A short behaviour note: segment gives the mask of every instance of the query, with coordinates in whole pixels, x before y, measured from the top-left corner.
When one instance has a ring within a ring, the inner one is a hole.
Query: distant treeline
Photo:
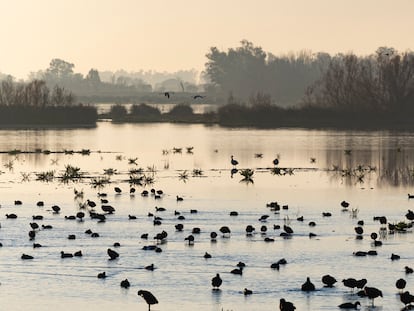
[[[28,83],[16,83],[9,79],[5,79],[0,84],[0,125],[9,124],[94,124],[97,119],[97,112],[95,107],[92,107],[74,104],[75,99],[72,93],[59,86],[55,86],[51,91],[46,85],[45,81],[35,80]]]

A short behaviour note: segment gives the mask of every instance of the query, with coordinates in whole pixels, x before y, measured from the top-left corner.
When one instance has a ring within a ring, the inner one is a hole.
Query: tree
[[[87,80],[94,83],[99,83],[101,82],[98,70],[91,68],[86,77],[86,81]]]
[[[47,73],[52,75],[56,77],[57,78],[67,78],[73,75],[73,68],[75,67],[73,63],[70,63],[65,61],[61,59],[56,58],[51,60],[49,68],[46,71]]]

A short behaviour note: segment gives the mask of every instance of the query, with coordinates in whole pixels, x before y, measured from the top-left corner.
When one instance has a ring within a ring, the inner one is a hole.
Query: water
[[[379,232],[380,225],[372,216],[386,216],[389,222],[404,221],[407,210],[413,208],[414,200],[408,200],[407,193],[412,193],[414,161],[414,138],[413,133],[336,131],[228,129],[215,126],[158,124],[115,124],[100,122],[95,129],[0,130],[0,151],[47,149],[52,153],[1,154],[0,197],[0,243],[0,299],[3,310],[43,310],[47,308],[90,310],[147,310],[147,304],[136,294],[139,289],[149,290],[160,300],[153,310],[277,310],[280,297],[295,303],[297,310],[334,310],[342,302],[359,300],[364,310],[371,309],[368,298],[359,298],[341,283],[344,278],[366,278],[369,286],[381,288],[384,297],[375,300],[376,310],[398,310],[403,307],[394,284],[399,277],[407,280],[407,290],[414,289],[412,275],[405,275],[404,266],[414,266],[413,236],[411,232],[403,234],[390,234],[382,238],[383,246],[375,248],[369,236],[371,232]],[[107,192],[109,202],[117,211],[102,224],[86,216],[83,222],[64,218],[79,212],[79,204],[89,199],[99,202],[97,192]],[[154,177],[154,184],[136,188],[134,197],[129,194],[129,169],[141,167],[146,177]],[[38,224],[52,225],[54,229],[38,231],[35,241],[44,247],[33,249],[28,234],[33,215],[44,215]],[[253,183],[243,182],[240,173],[231,175],[230,155],[239,161],[238,169],[249,168],[254,170]],[[79,182],[62,183],[60,179],[67,165],[79,167],[84,176]],[[163,230],[168,232],[167,242],[159,245],[163,253],[142,250],[142,246],[155,244],[153,237]],[[117,170],[110,177],[111,183],[100,190],[91,186],[91,178],[104,176],[104,170]],[[281,230],[273,230],[274,223],[283,226],[286,220],[295,232],[288,240],[279,237]],[[293,175],[272,175],[273,159],[278,156],[281,168],[293,168]],[[210,242],[210,232],[219,230],[221,226],[231,227],[231,238],[223,238],[220,233],[216,243]],[[272,201],[287,204],[290,208],[275,215],[265,204]],[[36,174],[54,169],[56,178],[49,183],[36,180]],[[160,200],[140,195],[141,190],[162,189],[165,193]],[[339,281],[334,288],[324,288],[320,278],[329,273]],[[299,289],[309,275],[317,289],[314,293],[304,293]],[[354,229],[360,219],[365,220],[363,240],[356,240]],[[184,240],[195,226],[202,230],[190,247]],[[212,291],[211,279],[219,272],[223,281],[220,291]],[[358,212],[356,217],[341,209],[341,200],[347,200]],[[83,257],[60,259],[60,251],[73,252],[82,250]],[[379,256],[355,257],[352,252],[376,249]],[[247,264],[242,276],[230,274],[240,260]],[[54,153],[65,150],[90,149],[91,155]],[[270,264],[286,257],[287,264],[278,271],[270,269]],[[119,259],[110,262],[106,253],[109,247],[121,253]],[[150,212],[163,218],[162,225],[154,227]],[[256,235],[246,237],[245,228],[250,224],[256,228]],[[127,277],[131,284],[130,289],[121,289],[120,282]],[[74,199],[74,189],[84,192],[84,199]],[[84,233],[87,228],[100,234],[96,239]],[[184,232],[175,232],[174,224],[184,223]],[[51,205],[61,206],[61,214],[52,214]],[[19,258],[23,253],[32,255],[35,259],[23,261]],[[245,297],[242,293],[244,288],[253,289],[253,295]],[[97,274],[104,270],[108,276],[105,280],[97,279]],[[175,210],[179,211],[187,219],[178,222]],[[18,219],[6,219],[5,214],[17,213]],[[257,220],[264,214],[270,215],[266,223]],[[390,259],[392,253],[400,254],[401,259],[396,261]],[[202,169],[202,176],[193,176],[193,169]],[[266,235],[259,233],[262,224],[268,227]],[[156,271],[148,271],[143,268],[153,263]],[[120,195],[114,192],[115,185],[124,190]],[[155,206],[167,208],[165,212],[156,212]],[[76,234],[76,240],[67,240],[68,234]],[[13,205],[16,199],[24,201],[22,206]],[[46,203],[44,207],[35,206],[40,199]],[[275,242],[264,242],[265,236],[274,238]],[[146,241],[139,237],[146,232],[150,238]],[[203,259],[205,251],[212,255],[211,259]],[[322,212],[331,212],[333,217],[323,217]],[[113,242],[120,242],[121,248],[113,248]],[[317,237],[309,239],[309,232],[317,233]],[[230,211],[237,211],[239,216],[229,216]],[[138,220],[129,220],[128,215],[136,215]],[[176,195],[182,196],[185,201],[177,202]],[[309,221],[317,222],[315,227],[309,227]],[[193,153],[188,153],[186,147],[193,147]],[[303,223],[295,219],[300,216],[304,217]],[[181,153],[175,152],[173,148],[182,148]],[[196,214],[189,213],[191,209],[199,210]]]

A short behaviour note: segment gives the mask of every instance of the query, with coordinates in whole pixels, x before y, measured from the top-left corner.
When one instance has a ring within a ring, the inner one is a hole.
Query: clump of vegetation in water
[[[193,169],[193,176],[201,176],[203,175],[203,171],[200,169]]]
[[[240,181],[251,183],[255,182],[253,180],[253,178],[254,170],[250,169],[243,169],[239,172],[243,177],[244,178]]]
[[[65,168],[65,172],[61,175],[62,182],[77,181],[81,178],[82,178],[83,174],[80,170],[80,169],[81,168],[70,165],[66,165]]]
[[[109,177],[95,177],[91,179],[91,186],[94,188],[103,188],[105,185],[110,183],[110,181]]]
[[[55,173],[56,172],[52,170],[44,172],[36,173],[36,180],[47,182],[49,182],[53,181]]]

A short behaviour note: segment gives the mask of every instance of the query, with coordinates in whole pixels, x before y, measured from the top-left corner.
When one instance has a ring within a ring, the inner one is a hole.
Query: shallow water
[[[413,208],[414,201],[407,198],[413,186],[414,140],[412,133],[388,132],[228,129],[215,126],[162,124],[116,125],[100,122],[95,129],[0,130],[0,151],[47,149],[52,153],[1,154],[0,197],[0,243],[0,301],[4,310],[43,310],[47,308],[103,310],[147,310],[146,303],[136,294],[139,289],[148,289],[160,300],[153,310],[277,310],[280,297],[294,302],[298,310],[334,310],[342,302],[359,300],[364,310],[371,309],[368,298],[359,298],[342,284],[341,280],[348,277],[368,279],[368,286],[380,287],[384,297],[375,300],[376,310],[399,310],[404,306],[399,300],[394,282],[399,278],[407,279],[407,290],[414,290],[414,275],[405,275],[404,266],[414,266],[413,233],[389,234],[382,238],[383,246],[373,248],[370,232],[379,232],[380,225],[372,216],[386,216],[389,222],[402,221],[407,210]],[[109,203],[117,210],[104,224],[85,216],[84,222],[64,218],[79,212],[79,204],[89,199],[99,202],[97,192],[107,192]],[[129,169],[143,167],[145,175],[154,177],[154,185],[136,186],[136,195],[129,195]],[[54,229],[38,231],[35,241],[44,247],[33,249],[28,234],[33,215],[44,215],[39,225],[50,224]],[[80,181],[64,183],[59,178],[68,164],[79,167],[85,176]],[[231,174],[230,154],[239,161],[238,169],[254,168],[253,183],[243,182],[240,173]],[[115,168],[116,174],[110,176],[111,184],[99,189],[91,187],[91,178],[104,175],[104,169]],[[163,230],[168,232],[167,242],[159,245],[163,253],[142,250],[142,246],[156,243],[152,237]],[[219,236],[216,243],[210,242],[210,233],[226,225],[232,230],[230,239]],[[286,239],[279,237],[281,230],[273,230],[274,223],[283,226],[286,221],[293,229],[293,237]],[[279,175],[272,174],[272,161],[278,155],[280,168],[293,168],[293,174]],[[105,251],[116,242],[120,242],[119,259],[110,262]],[[140,191],[151,188],[164,190],[161,200],[141,196]],[[49,183],[36,180],[36,174],[54,169],[56,178]],[[334,288],[324,288],[320,278],[329,273],[339,281]],[[299,289],[309,275],[317,290],[311,293],[304,293]],[[354,228],[360,219],[365,220],[363,240],[356,240]],[[195,235],[195,244],[189,246],[184,240],[194,227],[200,227],[201,233]],[[211,279],[219,272],[224,282],[218,291],[212,291]],[[265,204],[273,201],[290,207],[275,214]],[[341,200],[347,200],[358,212],[355,218],[340,206]],[[60,259],[60,251],[74,252],[82,249],[83,257]],[[354,251],[377,249],[378,256],[354,257]],[[91,155],[53,153],[64,150],[91,149]],[[240,260],[247,264],[242,276],[230,274]],[[270,264],[286,257],[287,264],[278,271],[270,269]],[[163,218],[161,226],[154,226],[149,212]],[[250,224],[256,228],[256,235],[246,237],[245,228]],[[119,284],[126,277],[132,286],[125,291]],[[84,190],[83,200],[74,198],[74,189]],[[97,239],[84,233],[87,228],[100,234]],[[60,205],[61,214],[52,214],[51,205]],[[184,232],[175,232],[174,224],[184,223]],[[32,255],[35,259],[23,261],[19,258],[24,253]],[[245,287],[253,290],[253,295],[245,297],[242,292]],[[97,274],[104,270],[108,276],[105,280],[97,279]],[[401,260],[391,261],[391,253],[401,254]],[[186,219],[178,222],[175,210],[180,211]],[[202,169],[202,176],[192,176],[193,169]],[[6,219],[5,214],[17,213],[18,219]],[[264,224],[258,220],[264,213],[270,216]],[[156,271],[148,271],[143,268],[153,262]],[[266,235],[259,233],[262,224],[268,227]],[[155,212],[155,206],[167,208],[165,212]],[[120,195],[114,192],[115,185],[124,190]],[[67,240],[68,234],[76,234],[76,240]],[[264,242],[265,236],[275,238],[274,242]],[[13,205],[16,199],[24,201],[22,206]],[[40,199],[46,203],[44,207],[35,206]],[[333,217],[323,217],[321,212],[331,212]],[[139,237],[146,232],[150,238],[146,241]],[[205,251],[212,255],[211,259],[203,259]],[[194,146],[193,153],[187,153],[186,147]],[[228,216],[232,210],[240,214],[235,217]],[[128,215],[136,215],[138,220],[128,220]],[[177,203],[176,195],[182,196],[185,200]],[[317,237],[309,239],[309,232],[317,233]],[[137,165],[129,164],[128,159],[136,159]],[[309,227],[310,220],[316,222],[316,227]],[[174,152],[173,147],[182,149],[181,153]],[[305,217],[303,222],[295,220],[300,216]],[[262,158],[255,157],[255,153],[263,153]],[[196,209],[199,213],[191,214],[190,209]],[[188,178],[179,178],[186,171]]]

